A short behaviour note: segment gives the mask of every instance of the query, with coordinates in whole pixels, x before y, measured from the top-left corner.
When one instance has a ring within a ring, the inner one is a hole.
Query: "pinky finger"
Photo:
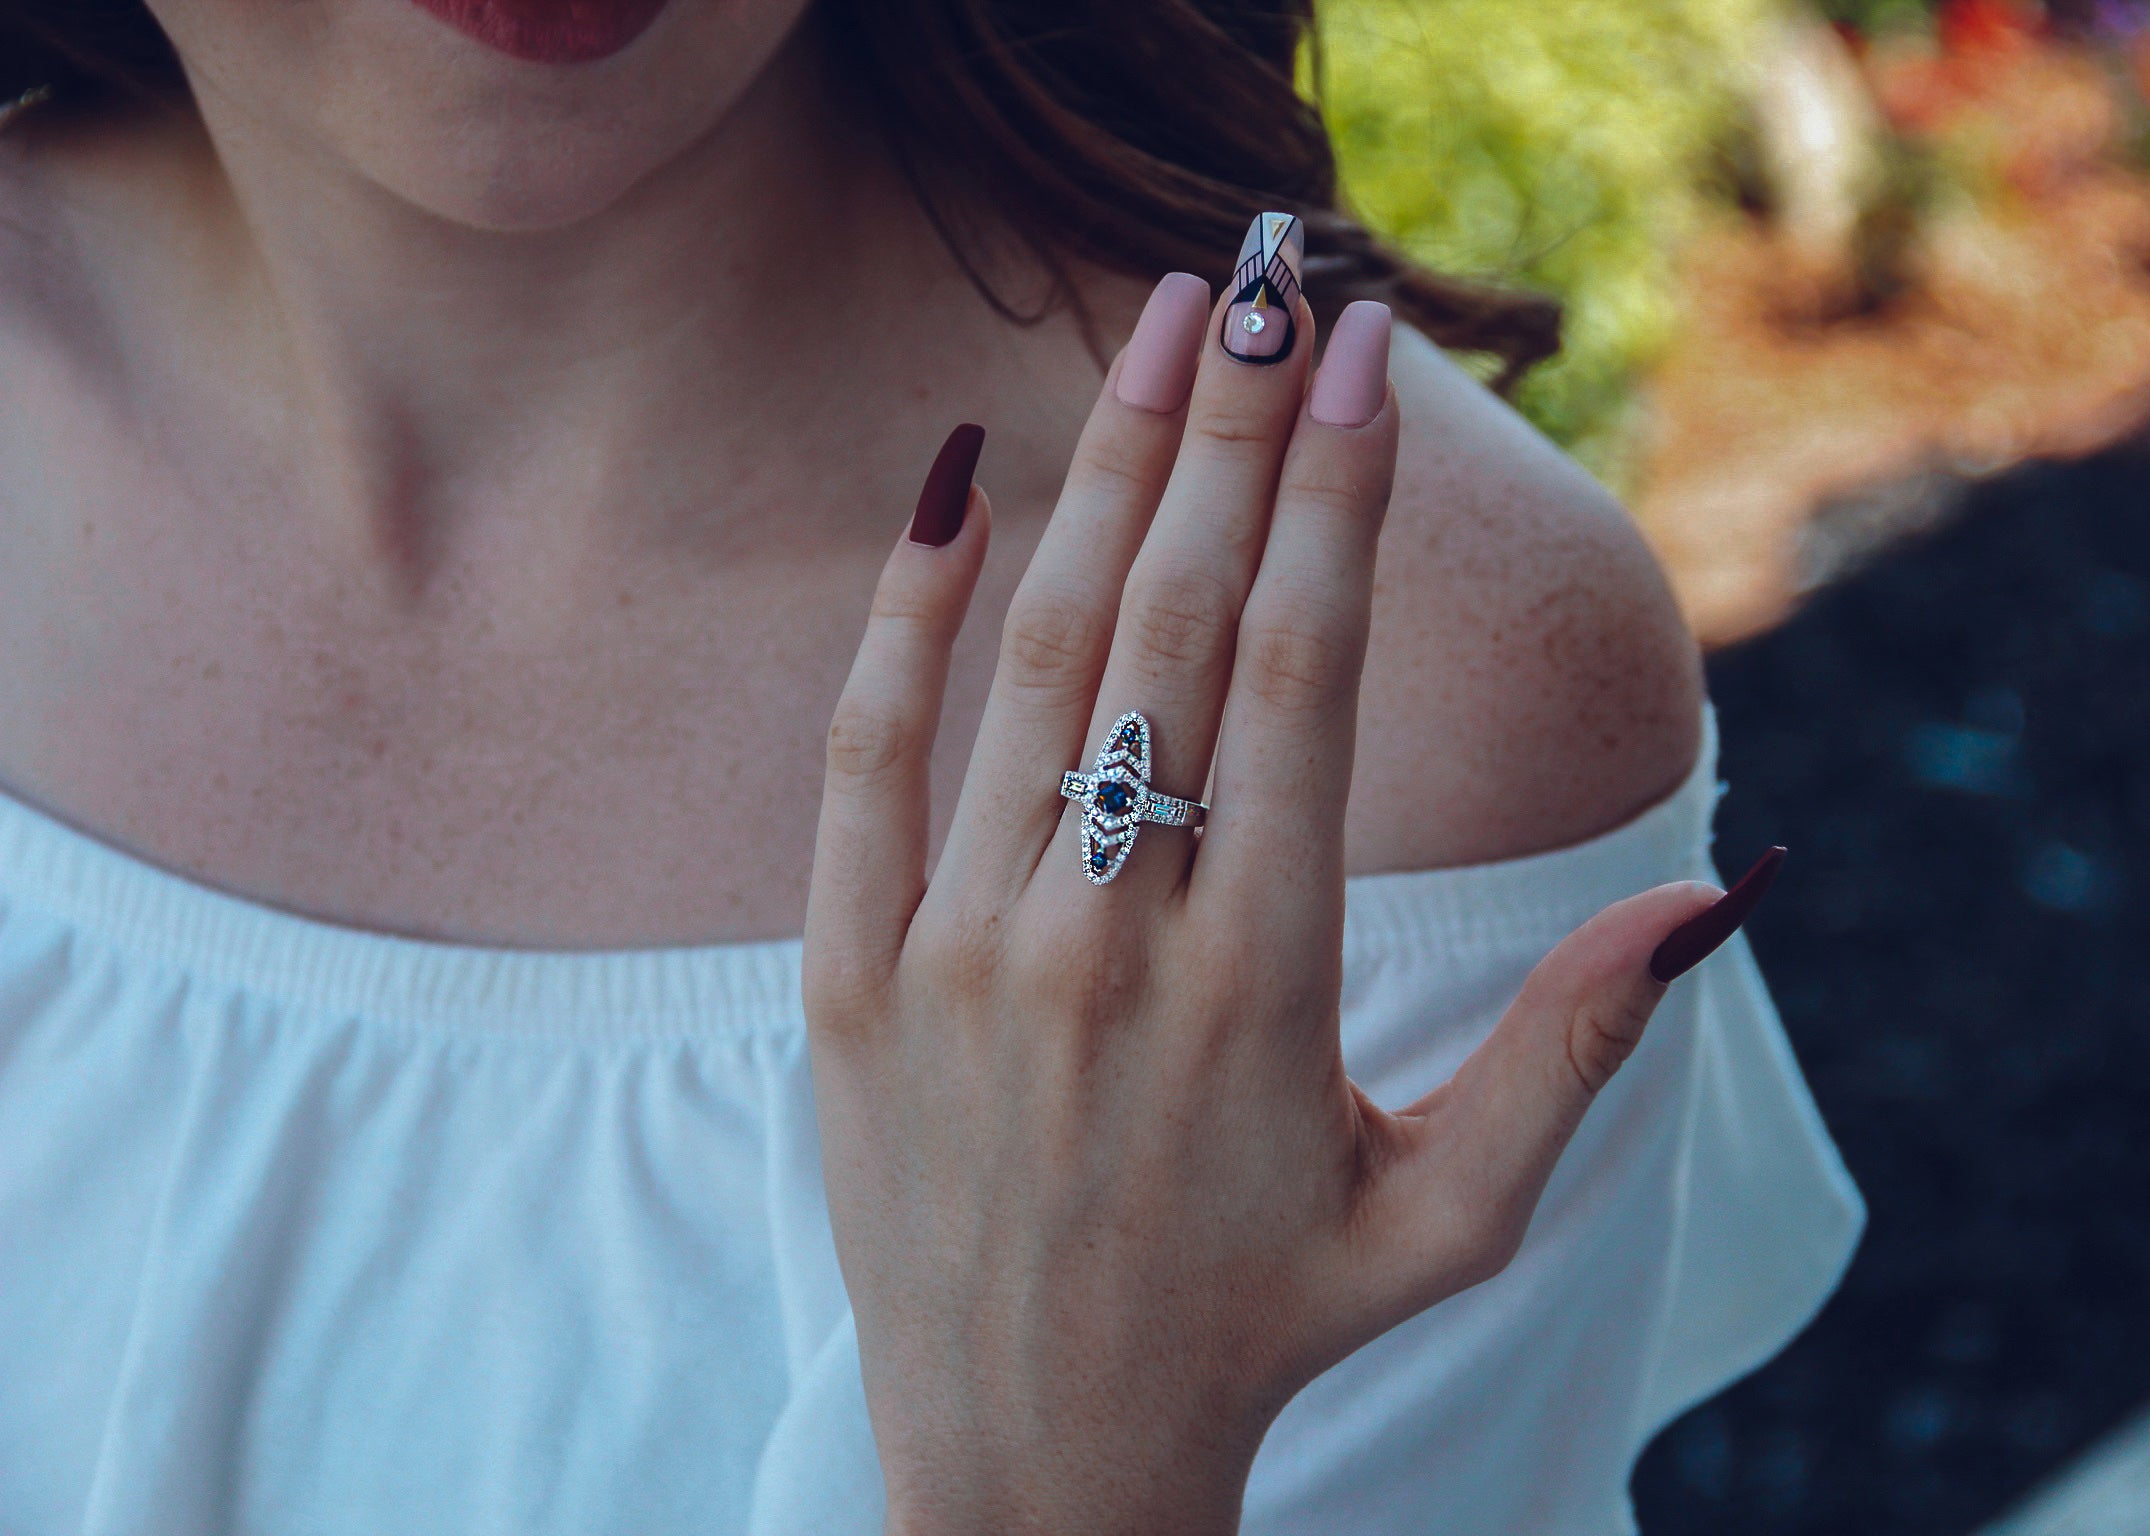
[[[1773,849],[1728,893],[1698,882],[1657,887],[1607,908],[1566,938],[1536,967],[1499,1025],[1452,1080],[1390,1122],[1401,1133],[1381,1225],[1394,1242],[1414,1307],[1498,1270],[1515,1251],[1553,1168],[1592,1101],[1635,1048],[1670,981],[1726,941],[1758,904],[1783,860],[1783,849]]]
[[[829,726],[824,793],[806,919],[805,960],[810,1016],[856,997],[892,970],[924,888],[929,824],[929,764],[945,691],[950,654],[978,577],[988,540],[990,513],[984,493],[970,483],[984,433],[967,423],[951,433],[933,467],[911,526],[884,566],[861,645]]]

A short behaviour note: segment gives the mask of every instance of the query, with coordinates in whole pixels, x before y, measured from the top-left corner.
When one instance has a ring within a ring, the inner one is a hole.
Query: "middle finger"
[[[1284,454],[1299,413],[1314,339],[1312,317],[1298,289],[1304,238],[1299,220],[1287,214],[1263,213],[1250,228],[1237,269],[1218,304],[1205,339],[1180,450],[1153,521],[1126,582],[1086,750],[1093,751],[1120,714],[1139,710],[1151,722],[1152,784],[1163,793],[1199,800],[1208,773],[1231,670],[1239,618],[1261,560]],[[1176,847],[1170,858],[1159,848],[1135,855],[1114,882],[1132,896],[1172,888],[1184,875],[1192,845],[1180,831],[1151,826],[1137,840]],[[1080,816],[1068,816],[1047,858],[1068,876],[1079,874]]]

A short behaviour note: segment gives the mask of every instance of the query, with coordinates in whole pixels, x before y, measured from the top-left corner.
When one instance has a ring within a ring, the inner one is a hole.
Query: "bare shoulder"
[[[1398,476],[1382,544],[1349,824],[1351,867],[1356,874],[1484,862],[1562,847],[1611,830],[1671,793],[1691,771],[1698,748],[1702,688],[1698,655],[1661,572],[1626,512],[1597,482],[1418,333],[1399,326],[1391,369],[1404,419]]]

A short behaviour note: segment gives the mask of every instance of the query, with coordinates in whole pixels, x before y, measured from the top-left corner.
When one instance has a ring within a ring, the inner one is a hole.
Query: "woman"
[[[1664,993],[1760,895],[1704,885],[1712,755],[1691,644],[1632,529],[1591,483],[1386,308],[1519,364],[1541,349],[1538,312],[1406,271],[1334,212],[1327,143],[1288,85],[1305,8],[1216,0],[1045,6],[773,0],[153,0],[152,9],[14,3],[6,83],[51,86],[0,135],[0,783],[0,1524],[31,1531],[1213,1530],[1621,1530],[1629,1462],[1658,1423],[1781,1344],[1833,1284],[1859,1217],[1741,947]]]

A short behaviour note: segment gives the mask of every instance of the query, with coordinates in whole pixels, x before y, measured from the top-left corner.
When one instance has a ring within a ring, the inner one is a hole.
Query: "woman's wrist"
[[[868,1397],[888,1495],[888,1536],[1097,1536],[1168,1531],[1178,1536],[1225,1536],[1237,1530],[1244,1490],[1256,1453],[1280,1402],[1213,1370],[1216,1363],[1182,1359],[1136,1387],[1125,1373],[1100,1374],[1095,1362],[1117,1356],[1109,1342],[1078,1326],[1066,1332],[1091,1335],[1087,1348],[1059,1349],[1065,1338],[1007,1337],[1004,1348],[982,1348],[979,1336],[947,1340],[936,1355],[959,1364],[938,1379],[907,1351],[880,1351],[880,1364],[900,1367],[903,1386],[869,1377]],[[1062,1297],[1032,1295],[1020,1311],[1076,1312],[1095,1322],[1095,1310]],[[972,1316],[983,1324],[997,1309],[988,1303]],[[987,1323],[977,1331],[989,1338],[1004,1331]]]
[[[1214,1465],[1198,1454],[1161,1466],[1152,1457],[1135,1467],[1074,1444],[1040,1447],[1030,1456],[1010,1447],[1018,1465],[968,1454],[908,1472],[889,1468],[888,1536],[1144,1536],[1165,1531],[1177,1536],[1231,1536],[1238,1528],[1247,1468]]]

